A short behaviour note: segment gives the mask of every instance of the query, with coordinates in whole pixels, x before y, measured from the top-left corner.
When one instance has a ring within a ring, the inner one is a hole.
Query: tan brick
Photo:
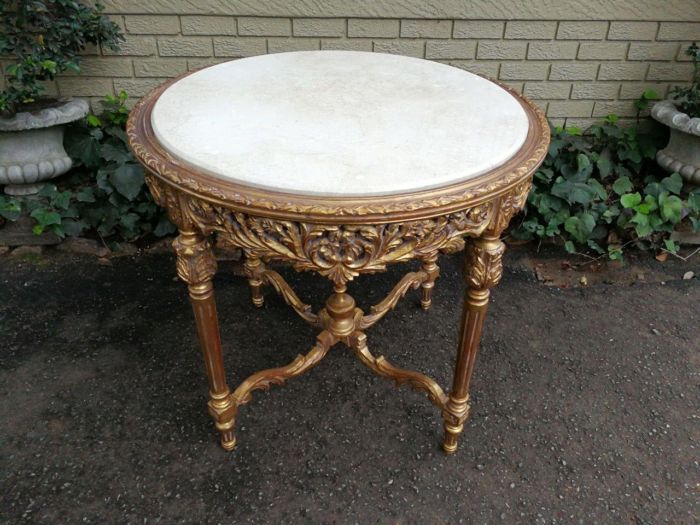
[[[177,38],[158,38],[158,47],[160,56],[167,56],[204,57],[213,55],[212,40],[210,37],[181,37]]]
[[[658,22],[611,22],[607,38],[610,40],[654,40],[656,36]]]
[[[311,37],[315,36],[320,37],[336,37],[345,36],[346,24],[345,19],[309,18],[303,18],[301,19],[293,19],[293,36]]]
[[[571,41],[554,41],[550,42],[529,42],[527,59],[542,60],[572,59],[576,57],[577,49],[580,43]]]
[[[596,78],[596,74],[598,70],[598,64],[588,63],[554,63],[551,67],[549,78],[551,80],[592,80]]]
[[[548,118],[548,122],[549,122],[553,129],[558,128],[562,128],[565,126],[566,120],[565,118]]]
[[[505,62],[501,65],[499,78],[505,80],[542,80],[546,79],[549,68],[549,64],[541,62]]]
[[[524,84],[523,82],[511,81],[502,81],[502,84],[518,93],[522,93],[523,88]]]
[[[376,52],[395,54],[423,58],[425,45],[423,41],[409,40],[382,40],[374,42],[373,50]]]
[[[578,55],[578,58],[582,60],[621,60],[625,58],[627,52],[628,44],[620,42],[585,42],[580,44]]]
[[[597,79],[602,80],[641,80],[645,78],[647,68],[647,64],[643,63],[604,63],[600,65]]]
[[[480,41],[477,50],[477,58],[482,59],[524,59],[526,55],[527,43],[519,41]]]
[[[657,40],[676,41],[696,41],[700,40],[700,23],[682,22],[661,22],[657,38]]]
[[[197,70],[214,65],[225,62],[234,60],[230,58],[215,58],[209,57],[207,58],[193,58],[187,59],[187,65],[188,71],[192,71]]]
[[[634,117],[638,114],[636,109],[631,101],[596,101],[593,112],[593,117],[603,117],[612,114],[622,117]]]
[[[102,53],[100,53],[100,49],[98,45],[90,43],[87,43],[85,48],[81,50],[78,54],[81,56],[98,56]]]
[[[679,48],[679,44],[675,43],[644,43],[632,42],[630,45],[627,57],[630,60],[642,60],[646,61],[653,60],[673,60],[677,55]]]
[[[431,59],[474,59],[476,47],[476,42],[472,41],[454,40],[446,41],[430,41],[426,42],[426,58]]]
[[[692,60],[691,56],[686,53],[687,50],[691,43],[692,42],[681,42],[679,46],[678,54],[676,56],[676,60],[681,62],[688,61]]]
[[[333,39],[329,40],[321,40],[321,49],[328,50],[339,50],[362,51],[372,51],[372,40],[356,39]]]
[[[69,71],[64,74],[67,76],[71,76],[79,74],[87,76],[98,77],[132,77],[132,69],[131,58],[113,57],[87,57],[80,60],[80,73]]]
[[[616,98],[619,90],[619,84],[615,83],[602,83],[587,82],[583,83],[575,83],[573,86],[570,98],[573,99],[593,99],[612,100]]]
[[[140,56],[149,56],[156,55],[156,42],[154,37],[148,36],[139,36],[125,35],[125,41],[120,44],[120,49],[117,51],[110,50],[104,47],[102,51],[104,55],[117,55]]]
[[[577,22],[573,21],[563,21],[559,23],[556,38],[564,40],[597,40],[605,38],[608,30],[608,22],[588,21]]]
[[[643,83],[636,82],[632,83],[623,83],[620,88],[619,98],[624,100],[629,99],[638,99],[645,91],[650,90],[656,91],[660,98],[665,98],[669,88],[669,84],[655,83]]]
[[[566,118],[565,128],[578,128],[585,131],[590,127],[595,124],[599,124],[602,120],[599,118]]]
[[[213,38],[214,52],[215,57],[243,57],[261,55],[267,53],[267,42],[265,38],[255,37],[242,37],[236,38],[217,37]]]
[[[126,30],[130,33],[151,35],[156,34],[178,34],[180,31],[180,23],[177,16],[165,15],[136,15],[130,16],[128,15],[124,17]]]
[[[558,117],[590,117],[592,113],[594,102],[592,101],[553,101],[548,104],[547,116]]]
[[[490,78],[498,78],[499,75],[500,63],[493,61],[478,61],[456,60],[446,61],[446,63],[454,67],[468,71],[472,73]]]
[[[534,99],[568,99],[571,88],[571,83],[565,82],[527,82],[524,87],[524,93],[525,95]]]
[[[452,20],[401,20],[400,36],[408,38],[450,38],[452,33]]]
[[[103,97],[114,92],[113,83],[112,79],[82,76],[80,77],[61,77],[57,79],[58,92],[63,96],[92,96]]]
[[[291,20],[286,18],[274,18],[252,17],[240,17],[238,20],[238,34],[242,36],[291,36]]]
[[[348,37],[375,38],[393,38],[399,36],[399,29],[400,25],[399,20],[385,19],[348,19]]]
[[[498,39],[502,38],[504,33],[504,22],[498,21],[478,21],[456,20],[454,23],[453,38]]]
[[[182,35],[237,35],[237,29],[236,18],[227,16],[181,16]]]
[[[114,82],[115,91],[117,92],[124,91],[131,96],[138,97],[144,96],[150,91],[163,83],[164,79],[150,78],[146,79],[143,78],[139,79],[116,79]]]
[[[297,51],[320,50],[320,40],[311,38],[268,38],[268,53],[273,53]]]
[[[108,19],[116,24],[120,29],[122,33],[126,33],[126,29],[124,21],[124,16],[120,15],[106,15]]]
[[[660,80],[690,82],[693,74],[693,66],[689,63],[651,63],[646,78],[653,81]]]
[[[133,60],[134,70],[136,77],[171,77],[176,76],[187,71],[187,61],[183,58],[168,58],[160,57],[156,59],[147,58],[143,59],[138,58]]]
[[[41,92],[42,96],[53,97],[59,97],[59,92],[58,88],[57,79],[53,80],[41,81],[40,80],[39,85],[43,87]]]
[[[557,27],[557,23],[553,21],[509,21],[506,23],[505,36],[506,39],[528,39],[532,40],[539,39],[544,39],[548,40],[554,38]]]

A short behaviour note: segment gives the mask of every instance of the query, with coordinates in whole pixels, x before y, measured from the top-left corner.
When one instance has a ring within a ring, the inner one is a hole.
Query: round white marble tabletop
[[[519,101],[494,83],[457,68],[425,60],[387,54],[341,51],[314,51],[265,55],[223,63],[186,76],[164,91],[154,106],[151,123],[158,141],[171,154],[216,177],[258,187],[295,194],[339,196],[366,196],[400,194],[449,185],[470,179],[502,165],[520,149],[528,134],[528,118]]]

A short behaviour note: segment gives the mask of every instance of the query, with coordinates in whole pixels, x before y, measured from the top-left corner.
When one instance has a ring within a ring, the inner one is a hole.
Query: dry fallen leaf
[[[660,262],[664,262],[667,260],[668,256],[668,252],[661,252],[655,256],[656,260]]]
[[[688,271],[683,275],[683,279],[685,280],[689,280],[693,278],[694,276],[694,272],[692,271]]]
[[[587,286],[588,284],[588,280],[586,276],[584,274],[579,280],[580,284],[584,286]]]

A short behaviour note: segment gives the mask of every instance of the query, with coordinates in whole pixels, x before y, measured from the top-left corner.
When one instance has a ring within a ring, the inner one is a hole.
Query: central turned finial
[[[346,292],[347,288],[344,283],[334,283],[334,292],[328,299],[326,303],[325,312],[327,314],[325,328],[338,338],[343,338],[352,334],[358,327],[359,320],[363,313],[357,308],[354,298]]]

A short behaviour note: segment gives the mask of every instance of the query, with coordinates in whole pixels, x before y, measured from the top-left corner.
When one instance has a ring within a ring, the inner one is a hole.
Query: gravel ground
[[[495,292],[472,387],[473,411],[455,457],[440,452],[441,422],[439,414],[422,395],[375,376],[340,345],[311,373],[255,397],[239,414],[237,451],[222,452],[205,409],[206,382],[183,285],[174,280],[174,263],[169,254],[124,258],[102,266],[93,258],[54,254],[44,258],[0,257],[0,523],[379,523],[691,524],[700,522],[700,283],[699,279],[638,283],[633,286],[603,285],[564,290],[544,286],[511,265]],[[270,291],[265,308],[256,311],[248,302],[246,282],[225,268],[216,280],[229,378],[233,384],[259,369],[286,363],[313,344],[313,332]],[[421,312],[415,291],[368,334],[371,349],[400,365],[420,369],[449,386],[462,288],[457,258],[445,259],[432,311]],[[377,301],[399,278],[404,267],[363,279],[351,289],[364,307]],[[329,288],[320,278],[284,272],[302,296],[318,303]]]

